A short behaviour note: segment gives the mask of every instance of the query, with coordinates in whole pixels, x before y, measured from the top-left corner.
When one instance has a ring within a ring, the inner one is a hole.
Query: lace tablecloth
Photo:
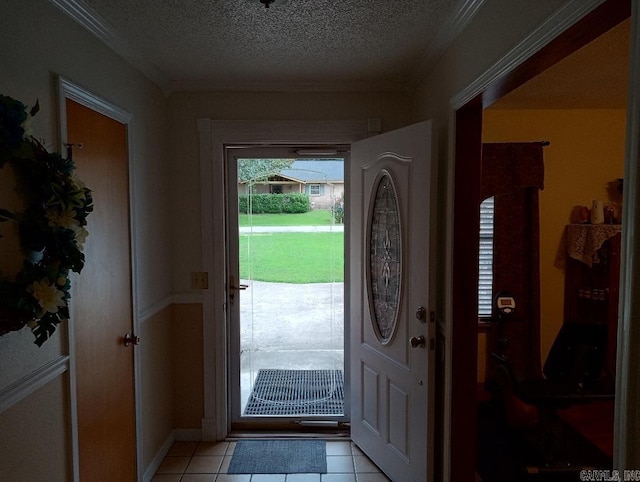
[[[567,226],[567,252],[569,256],[590,266],[595,262],[599,261],[597,252],[605,241],[620,233],[622,229],[622,225],[598,224],[600,225],[582,224],[572,224]]]

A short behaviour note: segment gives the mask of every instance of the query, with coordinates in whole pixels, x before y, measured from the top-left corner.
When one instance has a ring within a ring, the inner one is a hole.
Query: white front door
[[[435,325],[429,319],[434,303],[431,253],[433,249],[432,225],[435,201],[435,164],[433,127],[430,120],[352,144],[351,187],[349,194],[351,236],[349,274],[350,278],[351,408],[351,433],[353,441],[394,481],[424,481],[433,479],[433,406]]]

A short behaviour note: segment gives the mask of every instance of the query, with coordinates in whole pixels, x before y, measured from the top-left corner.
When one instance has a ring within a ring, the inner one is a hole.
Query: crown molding
[[[423,58],[408,81],[372,81],[302,82],[248,82],[202,81],[174,81],[167,79],[159,69],[136,51],[113,26],[96,11],[79,0],[49,0],[49,2],[91,33],[155,84],[167,95],[176,91],[283,92],[358,92],[362,93],[385,92],[407,92],[418,86],[441,55],[468,24],[485,0],[466,0],[446,22],[436,37],[433,52]]]
[[[484,90],[497,79],[506,75],[543,48],[554,39],[604,2],[606,0],[570,0],[556,11],[543,23],[526,37],[473,82],[451,99],[450,104],[452,108],[457,109],[464,105]]]
[[[447,21],[446,21],[434,40],[432,46],[430,53],[421,59],[417,67],[409,78],[405,90],[411,91],[418,87],[441,56],[445,51],[464,30],[471,21],[486,0],[465,0]]]
[[[170,92],[170,83],[157,67],[144,58],[132,48],[119,32],[94,10],[79,0],[49,0],[49,2],[91,33],[117,54],[124,59],[167,94]]]
[[[385,92],[401,92],[406,89],[401,83],[390,81],[348,81],[326,82],[234,82],[208,81],[172,81],[169,89],[173,92],[181,91],[188,92],[217,91],[238,92],[284,92],[291,93],[302,92],[306,93],[315,92],[358,92],[362,93]]]

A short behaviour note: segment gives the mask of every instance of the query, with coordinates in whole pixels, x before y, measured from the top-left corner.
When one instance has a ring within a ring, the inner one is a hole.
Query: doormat
[[[282,474],[305,473],[327,473],[326,454],[326,443],[322,440],[243,440],[237,442],[228,470],[228,474]]]
[[[344,414],[344,379],[342,370],[294,370],[260,369],[258,373],[251,393],[243,413],[246,416],[291,416],[314,415],[330,415],[339,416]]]

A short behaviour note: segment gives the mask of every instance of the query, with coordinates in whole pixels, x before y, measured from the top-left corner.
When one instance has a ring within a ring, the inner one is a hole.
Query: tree
[[[238,178],[239,182],[246,182],[251,185],[257,182],[265,181],[271,176],[279,173],[283,170],[290,167],[296,159],[239,159],[238,164]]]

